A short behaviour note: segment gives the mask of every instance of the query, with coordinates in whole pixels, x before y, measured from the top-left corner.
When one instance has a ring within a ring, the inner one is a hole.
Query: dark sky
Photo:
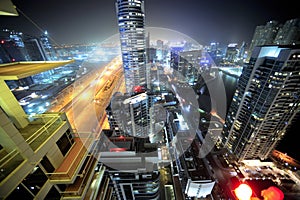
[[[145,0],[146,20],[146,26],[151,27],[159,27],[166,28],[178,31],[187,35],[201,44],[208,44],[213,41],[215,41],[225,44],[232,42],[250,42],[256,25],[262,25],[271,20],[275,20],[282,22],[299,16],[296,5],[289,0],[277,2],[273,0],[177,0]],[[40,27],[48,31],[51,37],[59,44],[68,43],[77,43],[97,41],[102,41],[117,33],[118,33],[115,6],[115,0],[25,0],[12,0],[12,2],[34,22]],[[19,17],[12,17],[0,16],[0,28],[8,28],[34,35],[40,35],[40,31],[33,23],[28,21],[21,13]]]

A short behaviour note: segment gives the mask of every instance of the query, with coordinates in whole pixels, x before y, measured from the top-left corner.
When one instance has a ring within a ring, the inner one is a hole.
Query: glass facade
[[[290,127],[293,120],[300,108],[300,49],[293,47],[265,46],[263,47],[256,47],[253,52],[252,56],[248,65],[244,67],[243,72],[240,78],[230,107],[228,111],[223,131],[224,136],[223,141],[226,147],[238,157],[239,161],[246,159],[253,159],[255,158],[266,159]]]
[[[117,0],[116,6],[117,10],[118,23],[120,36],[121,49],[123,64],[124,73],[126,86],[126,92],[131,93],[134,86],[143,85],[147,84],[146,75],[146,45],[144,23],[144,2],[141,0]]]

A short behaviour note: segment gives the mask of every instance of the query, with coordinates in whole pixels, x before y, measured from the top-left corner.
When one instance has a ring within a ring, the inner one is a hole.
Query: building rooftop
[[[39,61],[21,62],[17,62],[4,64],[0,64],[0,79],[7,80],[16,80],[24,78],[30,76],[49,70],[71,63],[72,63],[76,60],[65,60],[63,61]]]
[[[19,16],[18,12],[17,12],[16,8],[10,0],[2,0],[0,4],[0,15],[7,16]]]

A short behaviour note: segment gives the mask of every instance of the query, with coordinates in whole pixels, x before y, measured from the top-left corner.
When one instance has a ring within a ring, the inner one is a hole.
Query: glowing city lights
[[[252,190],[249,185],[242,183],[244,184],[240,184],[234,191],[235,194],[239,200],[250,200],[252,194]]]
[[[264,200],[282,200],[284,199],[284,195],[282,191],[276,187],[272,186],[267,189],[262,191],[261,190],[261,194],[264,198]]]

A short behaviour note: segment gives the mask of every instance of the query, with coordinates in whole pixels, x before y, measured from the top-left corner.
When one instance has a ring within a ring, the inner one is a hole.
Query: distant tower
[[[116,5],[120,37],[122,58],[123,62],[123,66],[125,78],[126,88],[127,93],[131,93],[134,86],[143,85],[144,87],[147,83],[146,60],[146,44],[144,24],[144,4],[143,0],[117,0]]]
[[[11,31],[7,29],[3,29],[5,30],[0,31],[0,44],[1,52],[6,55],[2,58],[6,58],[1,62],[12,62],[25,61],[29,61],[30,57],[25,47],[23,40],[23,33],[14,31],[13,30]]]
[[[266,24],[267,25],[258,26],[256,27],[249,49],[249,53],[247,59],[247,61],[249,61],[251,53],[251,52],[255,46],[264,45],[295,45],[300,44],[300,18],[296,18],[294,19],[288,20],[283,24],[281,24],[276,21],[271,21]]]
[[[296,115],[300,110],[300,47],[292,46],[267,46],[255,47],[249,62],[244,68],[240,78],[230,107],[226,119],[223,130],[225,147],[238,157],[239,162],[245,159],[266,159],[290,127]]]
[[[239,49],[238,59],[243,60],[244,58],[247,46],[245,42],[243,42]]]
[[[55,60],[55,54],[53,50],[53,48],[51,44],[49,38],[48,33],[46,30],[40,37],[41,42],[43,47],[46,54],[46,59],[49,60]]]
[[[40,40],[38,38],[31,36],[27,35],[25,39],[24,38],[24,43],[29,55],[30,55],[31,61],[44,61],[48,60],[46,54],[45,50],[42,45]]]
[[[231,64],[237,61],[238,53],[238,49],[237,45],[239,44],[236,43],[232,43],[228,44],[228,45],[226,49],[225,59],[227,63],[231,63]]]
[[[279,30],[277,35],[274,41],[274,44],[281,45],[289,45],[289,44],[293,45],[300,44],[300,18],[295,18],[297,19],[292,19],[285,22],[281,29]]]
[[[199,73],[202,72],[202,69],[200,65],[203,52],[200,50],[193,50],[189,51],[184,51],[179,53],[179,65],[178,72],[180,72],[182,76],[179,78],[191,85],[194,85],[198,80]]]
[[[267,45],[274,44],[274,40],[282,24],[276,21],[270,21],[265,25],[261,25],[256,27],[254,34],[249,47],[249,53],[247,59],[247,61],[249,61],[251,54],[251,53],[255,46],[262,45]]]

